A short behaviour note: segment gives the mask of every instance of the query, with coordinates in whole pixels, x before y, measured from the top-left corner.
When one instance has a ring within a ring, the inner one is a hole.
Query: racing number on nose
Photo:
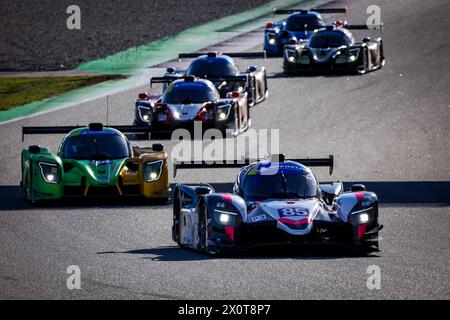
[[[308,215],[308,211],[303,208],[281,208],[283,209],[279,209],[279,214],[282,216],[304,216]]]

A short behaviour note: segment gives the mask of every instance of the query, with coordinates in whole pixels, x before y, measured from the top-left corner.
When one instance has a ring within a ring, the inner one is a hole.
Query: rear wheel
[[[264,97],[267,98],[268,98],[269,94],[267,82],[267,75],[265,70],[264,72]]]
[[[233,137],[238,135],[239,134],[241,129],[240,126],[240,111],[238,106],[234,106],[234,116],[232,125],[231,123],[232,128],[225,126],[220,129],[223,136],[223,138]],[[232,130],[230,133],[230,129]]]
[[[384,50],[383,46],[383,42],[380,42],[379,49],[379,68],[382,68],[385,64]]]
[[[368,59],[369,59],[368,52],[368,48],[366,47],[364,47],[362,51],[362,60],[361,65],[358,66],[356,72],[358,74],[362,74],[360,75],[367,73],[368,69],[369,62]]]

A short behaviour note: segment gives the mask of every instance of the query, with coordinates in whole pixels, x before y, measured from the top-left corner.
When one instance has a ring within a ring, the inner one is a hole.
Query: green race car
[[[148,129],[130,126],[103,127],[102,124],[95,123],[85,127],[23,127],[23,134],[63,133],[67,133],[60,145],[56,154],[51,154],[48,149],[35,145],[30,146],[22,151],[22,175],[21,188],[23,197],[33,203],[49,200],[56,200],[68,196],[78,196],[83,197],[101,195],[111,196],[138,195],[153,199],[167,200],[169,191],[168,167],[167,160],[168,156],[161,144],[155,144],[150,148],[133,147],[122,132],[141,132]]]

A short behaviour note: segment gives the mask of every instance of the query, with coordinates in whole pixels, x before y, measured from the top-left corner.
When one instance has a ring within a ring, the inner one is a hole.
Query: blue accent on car
[[[113,130],[98,130],[100,131],[86,129],[81,131],[80,130],[80,135],[120,135],[119,133]]]

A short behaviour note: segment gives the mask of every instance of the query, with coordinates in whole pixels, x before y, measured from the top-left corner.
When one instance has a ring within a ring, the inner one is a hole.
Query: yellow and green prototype
[[[49,200],[55,200],[70,196],[78,196],[83,197],[100,195],[109,196],[139,195],[146,198],[164,201],[168,199],[169,190],[168,167],[168,154],[164,151],[163,144],[155,144],[151,147],[143,148],[132,146],[123,132],[140,132],[145,129],[133,126],[125,126],[105,127],[97,122],[85,127],[23,127],[23,134],[66,133],[58,149],[57,154],[53,154],[46,148],[35,145],[30,146],[22,151],[22,175],[21,188],[23,197],[34,203]]]

